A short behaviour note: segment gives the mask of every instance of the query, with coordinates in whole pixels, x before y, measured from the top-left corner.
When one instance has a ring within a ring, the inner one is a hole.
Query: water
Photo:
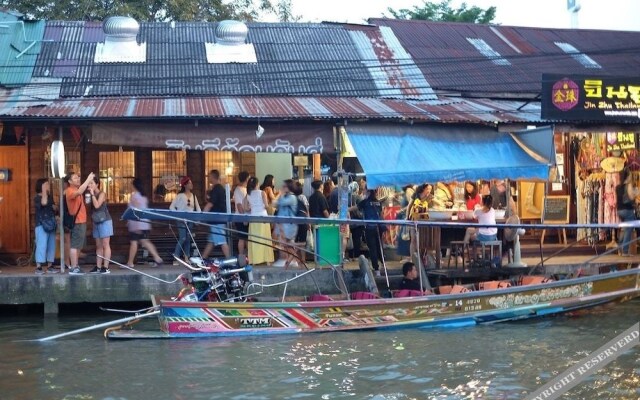
[[[96,317],[66,317],[43,320],[38,318],[0,318],[0,399],[155,399],[339,399],[346,398],[384,400],[399,399],[518,399],[633,324],[640,314],[640,300],[576,317],[558,317],[512,323],[455,329],[423,329],[245,338],[117,342],[104,340],[99,331],[44,344],[14,342],[18,339],[39,337],[96,323]],[[564,399],[640,399],[640,347],[636,347],[571,391]],[[146,326],[152,328],[154,323],[150,320]]]

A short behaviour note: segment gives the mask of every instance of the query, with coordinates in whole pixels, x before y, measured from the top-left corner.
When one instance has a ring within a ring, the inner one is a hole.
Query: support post
[[[44,314],[47,315],[57,315],[59,312],[59,306],[57,302],[53,301],[46,301],[44,304]]]
[[[227,243],[229,247],[229,255],[233,257],[233,236],[228,229],[233,229],[234,227],[233,223],[228,222],[227,225]],[[226,210],[227,214],[231,214],[232,210],[231,209],[231,188],[228,182],[225,184],[226,200]]]
[[[64,212],[63,201],[66,201],[64,194],[64,177],[61,176],[59,179],[59,224],[60,246],[60,265],[61,273],[65,272],[65,251],[64,228]],[[61,142],[63,139],[63,131],[62,127],[58,127],[58,137]],[[57,314],[57,303],[55,313]],[[45,314],[46,312],[46,303],[45,305]]]

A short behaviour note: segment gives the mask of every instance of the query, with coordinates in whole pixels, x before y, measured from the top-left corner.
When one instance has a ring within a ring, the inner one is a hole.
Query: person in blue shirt
[[[286,255],[284,267],[287,268],[296,257],[295,240],[297,233],[298,225],[294,223],[280,223],[276,225],[274,232],[276,239],[281,242],[285,242],[289,245],[282,250]],[[295,189],[293,180],[289,179],[284,181],[280,195],[277,200],[277,211],[276,215],[280,217],[295,217],[297,214],[298,199],[293,193]]]

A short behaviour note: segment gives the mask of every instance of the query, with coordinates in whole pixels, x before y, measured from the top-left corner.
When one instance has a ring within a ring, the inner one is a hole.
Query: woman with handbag
[[[126,265],[130,268],[134,268],[135,259],[138,249],[138,243],[147,250],[154,260],[152,267],[157,267],[163,264],[163,260],[159,255],[156,248],[149,238],[149,233],[151,229],[151,225],[148,220],[129,220],[127,223],[129,233],[130,243],[129,257]],[[129,208],[144,209],[148,208],[148,199],[144,194],[144,188],[140,178],[134,178],[132,182],[133,192],[130,197]]]
[[[57,228],[53,198],[50,192],[50,187],[48,179],[37,179],[35,187],[36,195],[34,200],[35,206],[35,222],[36,220],[35,233],[36,245],[35,254],[36,268],[35,273],[39,275],[44,274],[43,264],[47,264],[46,272],[52,274],[58,273],[60,271],[53,266],[55,255],[56,240],[55,235]]]
[[[109,261],[111,257],[110,237],[113,236],[113,225],[111,217],[107,208],[106,193],[100,190],[100,181],[98,177],[94,177],[93,181],[88,184],[88,191],[90,195],[90,201],[93,207],[92,219],[93,225],[93,236],[96,242],[96,266],[88,273],[99,274],[106,274],[110,273],[109,266]]]

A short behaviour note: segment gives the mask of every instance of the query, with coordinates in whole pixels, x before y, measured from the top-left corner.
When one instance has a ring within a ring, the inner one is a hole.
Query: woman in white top
[[[187,211],[191,212],[195,211],[200,212],[201,210],[197,198],[192,192],[193,188],[193,184],[190,177],[186,176],[181,179],[180,183],[181,189],[179,194],[174,199],[170,206],[170,210],[183,211]],[[191,236],[189,233],[193,226],[192,222],[188,224],[178,223],[178,240],[173,255],[178,258],[183,258],[187,261],[191,254]]]
[[[254,265],[265,263],[269,266],[274,260],[274,252],[271,246],[271,231],[269,223],[250,222],[249,227],[249,240],[248,251],[249,261]],[[252,177],[248,180],[247,187],[247,196],[244,205],[244,211],[253,216],[268,216],[267,210],[268,200],[265,192],[258,188],[258,178]]]
[[[154,260],[153,267],[157,267],[164,263],[159,255],[156,248],[149,239],[149,233],[151,229],[151,224],[146,220],[129,220],[127,223],[130,241],[130,247],[129,256],[127,264],[129,267],[133,268],[138,249],[138,242],[147,250]],[[129,207],[139,209],[144,209],[148,208],[148,199],[144,195],[142,182],[140,178],[134,178],[132,184],[134,191],[130,196]]]
[[[482,208],[477,209],[474,211],[474,215],[478,221],[479,224],[486,225],[496,225],[495,209],[492,206],[493,199],[491,195],[487,195],[482,198]],[[498,230],[496,227],[482,227],[477,229],[476,240],[481,242],[496,241]]]

